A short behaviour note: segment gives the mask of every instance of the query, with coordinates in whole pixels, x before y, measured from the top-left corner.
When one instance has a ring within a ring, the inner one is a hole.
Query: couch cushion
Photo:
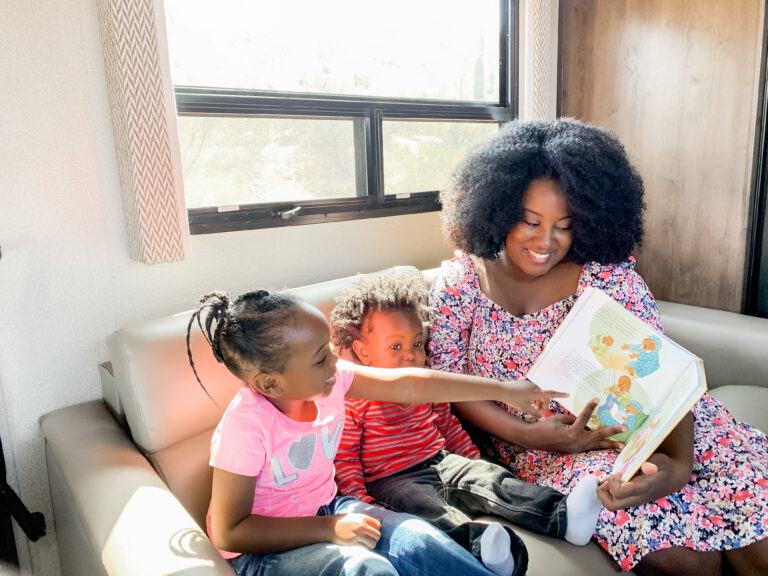
[[[41,417],[41,426],[46,439],[46,456],[62,573],[69,576],[118,574],[150,576],[165,574],[203,575],[232,574],[231,570],[189,515],[125,435],[123,430],[101,401],[93,401],[62,408]],[[162,520],[148,525],[147,520],[154,514],[162,515]]]
[[[200,330],[195,325],[190,340],[192,355],[200,378],[213,399],[200,387],[190,366],[186,346],[186,327],[191,315],[190,311],[119,330],[107,338],[120,401],[134,442],[147,457],[159,475],[198,524],[203,528],[209,499],[212,475],[208,462],[211,435],[224,410],[240,386],[240,381],[229,373],[225,366],[216,361],[208,344]]]
[[[200,378],[211,397],[200,387],[190,366],[186,345],[186,329],[192,312],[185,312],[119,330],[107,339],[119,396],[134,441],[144,453],[154,453],[214,427],[218,422],[224,410],[240,386],[240,381],[214,358],[210,347],[197,326],[193,329],[190,341],[192,356]]]
[[[764,432],[768,433],[768,388],[738,385],[727,385],[718,387],[710,390],[710,395],[716,398],[726,406],[736,420],[748,423]]]

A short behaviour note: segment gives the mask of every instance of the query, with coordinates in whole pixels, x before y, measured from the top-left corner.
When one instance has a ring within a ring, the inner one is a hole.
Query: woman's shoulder
[[[585,265],[579,288],[580,293],[587,286],[599,288],[636,315],[650,324],[655,328],[662,330],[654,297],[644,280],[635,270],[635,259],[631,256],[628,260],[614,264],[602,264],[595,262],[591,262]]]
[[[590,286],[610,292],[621,289],[645,284],[641,277],[635,270],[635,266],[636,262],[634,257],[630,257],[626,260],[618,263],[604,264],[597,262],[589,262],[584,265],[580,281],[580,292],[585,286]]]
[[[462,305],[466,306],[479,295],[480,289],[478,274],[474,259],[469,255],[460,251],[456,251],[451,259],[443,262],[432,284],[430,298],[433,302],[438,301],[443,303],[456,300],[461,301]]]
[[[462,251],[456,250],[451,259],[443,261],[435,279],[437,284],[468,284],[473,285],[477,284],[477,280],[478,274],[476,265],[472,256]]]

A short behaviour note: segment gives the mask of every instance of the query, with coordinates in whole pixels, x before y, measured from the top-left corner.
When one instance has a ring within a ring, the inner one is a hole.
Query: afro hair
[[[532,179],[551,178],[559,183],[573,216],[574,239],[567,258],[579,264],[587,262],[616,263],[627,259],[642,240],[643,231],[644,189],[642,181],[616,136],[601,127],[571,119],[561,119],[553,122],[537,121],[513,121],[508,123],[493,137],[471,152],[453,173],[450,186],[441,192],[443,232],[447,240],[456,248],[482,258],[495,258],[502,251],[507,234],[521,219],[523,197]]]

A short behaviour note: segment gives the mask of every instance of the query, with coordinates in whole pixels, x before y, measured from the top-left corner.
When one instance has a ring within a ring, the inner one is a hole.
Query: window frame
[[[347,118],[353,120],[357,168],[358,192],[366,185],[367,194],[352,198],[304,200],[241,205],[235,209],[218,206],[187,209],[191,235],[311,224],[420,213],[440,210],[438,190],[387,197],[384,192],[383,171],[382,126],[384,120],[467,121],[507,122],[518,115],[518,0],[499,0],[500,22],[499,103],[387,98],[195,87],[173,85],[178,116],[271,117]],[[356,153],[365,150],[365,163]]]

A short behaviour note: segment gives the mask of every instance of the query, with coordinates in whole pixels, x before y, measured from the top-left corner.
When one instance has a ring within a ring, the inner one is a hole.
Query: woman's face
[[[525,276],[534,278],[543,276],[558,264],[569,251],[573,240],[572,215],[559,185],[556,181],[548,178],[541,178],[532,181],[525,192],[522,203],[522,220],[509,231],[504,244],[507,262]]]

